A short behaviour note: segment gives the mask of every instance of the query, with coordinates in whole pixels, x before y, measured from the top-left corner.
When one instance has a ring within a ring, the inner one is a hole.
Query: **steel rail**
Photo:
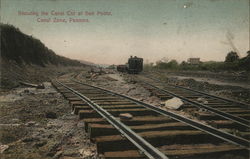
[[[185,101],[198,107],[204,108],[211,112],[212,112],[220,116],[229,120],[231,120],[235,122],[248,128],[250,128],[250,123],[249,121],[244,119],[230,114],[225,112],[223,112],[219,110],[205,105],[191,100],[184,97],[176,94],[172,92],[165,89],[160,88],[149,83],[145,82],[142,82],[154,88],[171,95],[179,98]]]
[[[210,94],[196,90],[195,90],[188,88],[184,87],[171,84],[166,84],[173,87],[177,87],[178,88],[183,89],[194,92],[198,93],[211,97],[221,100],[228,102],[232,102],[233,103],[238,104],[241,106],[239,107],[250,109],[250,105],[247,104],[242,102],[236,101],[234,100],[221,97],[220,97]],[[146,77],[151,79],[162,83],[163,81],[150,77],[146,76],[148,75],[143,75]]]
[[[56,82],[69,90],[76,95],[81,99],[86,102],[99,114],[104,118],[112,125],[122,134],[131,142],[146,156],[151,159],[168,159],[168,157],[141,137],[128,127],[118,120],[115,117],[105,110],[100,106],[92,101],[87,97],[75,90],[58,81],[56,81]]]
[[[249,150],[250,150],[249,148],[250,144],[249,141],[240,137],[235,136],[226,132],[224,132],[212,127],[199,122],[193,120],[182,116],[176,113],[168,111],[165,110],[147,103],[142,102],[128,96],[117,93],[114,92],[103,88],[87,84],[75,80],[71,80],[82,85],[88,86],[94,88],[104,91],[113,95],[116,95],[127,99],[136,103],[140,105],[142,105],[158,113],[163,115],[174,119],[183,123],[185,123],[192,127],[207,133],[216,137],[227,142],[238,145],[244,147]]]
[[[211,97],[221,100],[228,102],[235,103],[235,104],[239,104],[239,106],[243,108],[250,109],[250,105],[248,105],[248,104],[237,101],[236,101],[229,99],[224,98],[216,96],[211,94],[207,94],[207,93],[196,90],[193,90],[189,88],[181,87],[183,86],[178,86],[170,84],[169,85],[171,86],[187,90],[198,93]]]

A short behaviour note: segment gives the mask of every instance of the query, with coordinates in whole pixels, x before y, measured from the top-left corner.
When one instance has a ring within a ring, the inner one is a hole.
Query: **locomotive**
[[[125,65],[118,65],[117,67],[117,71],[122,72],[126,72],[130,74],[137,74],[143,70],[143,58],[139,58],[135,56],[134,57],[132,56],[128,59],[128,63]]]

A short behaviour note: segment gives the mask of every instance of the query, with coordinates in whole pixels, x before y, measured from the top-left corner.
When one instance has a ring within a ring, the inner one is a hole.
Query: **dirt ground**
[[[128,76],[125,74],[115,73],[113,74],[108,74],[102,75],[98,77],[92,82],[91,83],[97,86],[99,86],[113,91],[119,93],[138,99],[138,100],[152,104],[156,106],[160,106],[160,101],[157,97],[153,96],[152,95],[150,92],[145,89],[139,84],[134,81]]]
[[[220,84],[227,83],[236,83],[240,84],[240,83],[244,84],[246,83],[250,84],[250,72],[244,71],[220,71],[222,72],[210,71],[159,71],[163,74],[171,76],[186,77],[194,78],[199,79],[207,79],[211,81],[214,80],[218,82],[219,81],[223,82]]]
[[[19,65],[13,61],[8,61],[0,60],[1,61],[0,66],[0,88],[1,92],[7,89],[12,89],[17,87],[20,86],[19,82],[22,81],[22,82],[39,83],[47,81],[51,81],[49,80],[57,77],[61,76],[70,72],[74,72],[76,73],[83,70],[88,69],[89,69],[88,66],[84,67],[75,67],[69,66],[53,65],[49,64],[44,67],[39,66],[35,65],[26,65],[28,64]]]
[[[74,76],[77,72],[81,71],[85,72],[89,68],[77,67],[69,67],[47,66],[45,69],[37,66],[33,67],[23,66],[26,68],[21,68],[15,65],[12,65],[1,73],[1,79],[2,81],[0,97],[0,159],[7,159],[70,159],[97,158],[96,148],[94,144],[90,143],[88,135],[84,132],[84,123],[78,120],[78,116],[72,114],[68,101],[61,96],[50,83],[50,79],[60,76],[65,76],[70,77]],[[41,89],[26,87],[19,84],[19,81],[30,82],[35,84],[39,84],[43,81],[45,88]]]
[[[154,73],[156,72],[152,73],[152,77],[157,77],[162,80],[163,80],[168,83],[172,84],[186,87],[200,91],[206,92],[210,94],[215,95],[234,100],[243,102],[249,104],[250,104],[250,82],[249,73],[244,73],[244,78],[241,78],[243,75],[239,73],[214,73],[216,72],[206,74],[206,72],[191,72],[189,75],[188,72],[160,72]],[[232,77],[229,76],[231,75]]]
[[[1,111],[0,130],[1,152],[0,154],[1,158],[11,159],[18,158],[43,159],[48,158],[68,159],[73,158],[77,159],[90,157],[94,159],[96,155],[95,146],[89,140],[88,136],[84,133],[84,124],[78,120],[78,116],[72,114],[68,103],[47,81],[45,89],[27,88],[17,88],[13,90],[8,94],[0,96],[1,101],[0,106]]]

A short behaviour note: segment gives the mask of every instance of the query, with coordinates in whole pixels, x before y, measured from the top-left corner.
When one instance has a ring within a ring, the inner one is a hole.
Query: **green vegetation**
[[[42,66],[46,66],[46,64],[60,65],[71,66],[78,66],[85,65],[76,60],[72,60],[68,58],[62,56],[56,55],[53,51],[49,49],[39,40],[27,35],[23,33],[17,28],[11,25],[5,24],[0,24],[1,34],[1,58],[8,61],[14,61],[19,64],[33,64]]]
[[[200,62],[200,64],[196,64],[196,65],[188,63],[184,61],[182,63],[178,64],[176,60],[172,60],[168,62],[166,61],[157,61],[155,66],[153,63],[145,64],[144,67],[145,70],[154,69],[159,69],[178,70],[191,70],[218,71],[223,71],[227,70],[236,71],[250,71],[250,51],[247,52],[247,56],[243,57],[244,58],[239,58],[238,54],[235,52],[232,51],[227,54],[227,55],[224,62],[218,62],[212,61],[204,62]]]
[[[237,53],[232,51],[228,53],[225,59],[225,62],[234,62],[240,59],[239,58],[239,57]]]

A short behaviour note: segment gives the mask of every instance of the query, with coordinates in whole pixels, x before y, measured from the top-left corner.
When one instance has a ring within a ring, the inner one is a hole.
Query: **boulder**
[[[180,98],[175,97],[173,98],[165,101],[164,109],[165,108],[177,110],[178,109],[184,104]]]

